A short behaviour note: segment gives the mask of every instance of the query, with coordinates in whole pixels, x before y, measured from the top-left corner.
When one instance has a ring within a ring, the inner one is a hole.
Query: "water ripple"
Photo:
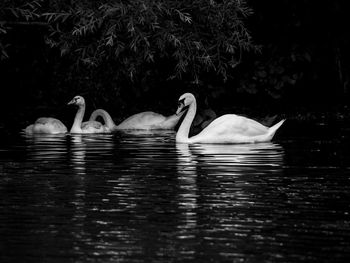
[[[350,257],[350,191],[349,152],[344,141],[300,141],[291,139],[277,143],[244,144],[240,145],[199,145],[177,144],[174,139],[175,132],[154,132],[135,131],[112,134],[41,136],[26,136],[0,151],[0,233],[2,237],[0,244],[2,261],[113,262],[195,262],[324,262],[343,261]]]

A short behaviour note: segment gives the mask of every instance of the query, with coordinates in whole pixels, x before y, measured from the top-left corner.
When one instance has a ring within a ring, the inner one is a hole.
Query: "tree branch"
[[[5,25],[13,25],[17,26],[15,25],[22,26],[43,26],[47,27],[48,25],[48,23],[44,22],[23,22],[7,21],[0,21],[0,24]]]

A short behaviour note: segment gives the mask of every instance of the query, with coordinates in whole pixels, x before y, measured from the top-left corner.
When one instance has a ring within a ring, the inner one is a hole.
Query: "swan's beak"
[[[73,99],[70,101],[69,101],[67,105],[71,105],[75,103],[75,100]]]
[[[184,104],[180,104],[177,109],[176,114],[177,115],[179,115],[181,113],[183,108],[184,108],[183,105]]]
[[[186,106],[182,103],[179,103],[179,105],[177,109],[176,114],[177,115],[183,114],[184,111],[188,109],[188,106]]]

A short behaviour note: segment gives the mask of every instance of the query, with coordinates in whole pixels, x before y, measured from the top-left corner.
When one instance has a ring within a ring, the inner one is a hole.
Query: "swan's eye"
[[[185,104],[185,99],[182,99],[178,101],[178,105],[180,108],[181,104],[183,107]]]

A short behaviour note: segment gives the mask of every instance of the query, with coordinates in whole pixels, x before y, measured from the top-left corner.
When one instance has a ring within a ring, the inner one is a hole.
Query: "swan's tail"
[[[97,118],[100,117],[102,118],[105,124],[106,127],[112,130],[116,127],[116,126],[109,113],[106,111],[102,109],[96,109],[91,115],[89,119],[89,121],[96,121]]]
[[[287,119],[283,119],[285,120],[282,120],[273,126],[269,128],[268,137],[269,140],[271,140],[274,136],[276,132],[285,121]]]

